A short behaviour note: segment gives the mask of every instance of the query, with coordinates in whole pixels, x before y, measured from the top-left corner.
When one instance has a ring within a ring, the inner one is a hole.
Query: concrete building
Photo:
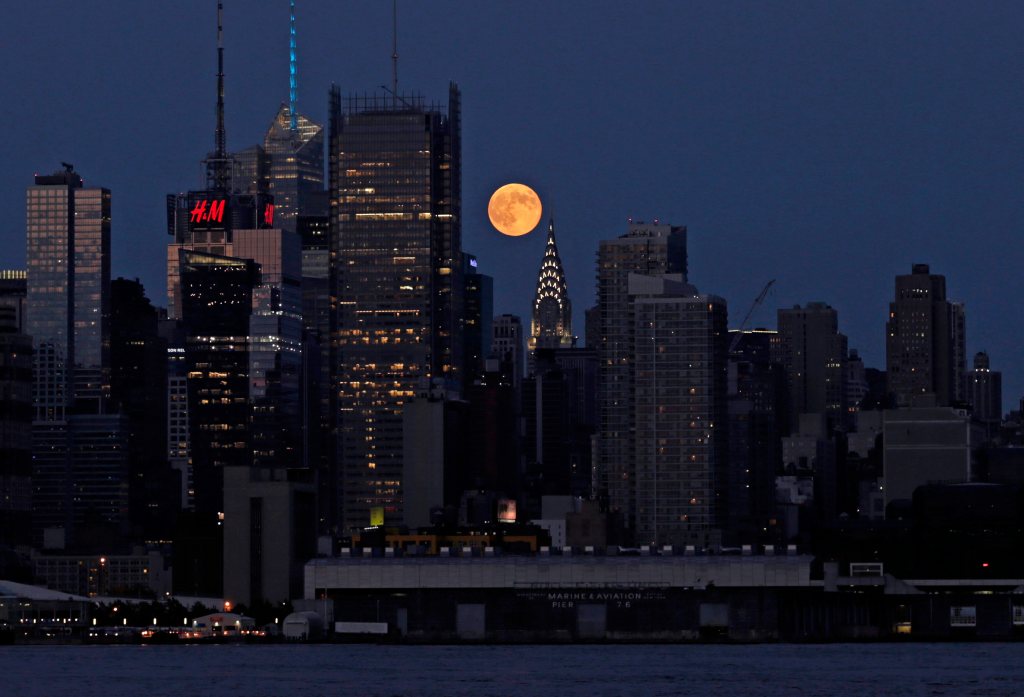
[[[466,433],[468,404],[445,391],[443,386],[436,384],[418,391],[417,397],[407,404],[403,412],[403,480],[406,484],[405,513],[404,524],[412,530],[434,524],[433,511],[447,507],[458,508],[462,494],[471,485],[466,479]]]
[[[887,509],[894,502],[910,502],[916,487],[928,484],[953,484],[971,481],[971,456],[970,419],[965,410],[933,406],[914,406],[909,408],[885,411],[883,426],[884,459],[883,463],[885,504]]]
[[[303,565],[316,554],[316,487],[310,470],[237,467],[226,467],[224,474],[225,490],[223,527],[224,541],[223,569],[224,597],[233,603],[250,605],[262,600],[277,604],[300,596],[303,586]]]

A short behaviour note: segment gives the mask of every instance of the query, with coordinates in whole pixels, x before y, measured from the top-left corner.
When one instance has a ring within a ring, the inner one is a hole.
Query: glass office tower
[[[296,114],[295,129],[291,127],[290,108],[286,105],[282,105],[265,135],[263,147],[268,160],[268,174],[269,192],[273,195],[276,208],[277,227],[293,232],[297,231],[297,216],[314,212],[313,208],[319,202],[324,183],[324,140],[323,127],[300,114]]]
[[[331,94],[330,185],[332,284],[336,304],[332,338],[334,375],[337,399],[337,439],[342,528],[363,527],[374,521],[402,522],[402,408],[423,381],[438,377],[458,390],[461,381],[463,294],[461,238],[460,93],[454,83],[450,88],[447,113],[437,105],[427,106],[419,96],[351,97],[343,102],[337,89]]]

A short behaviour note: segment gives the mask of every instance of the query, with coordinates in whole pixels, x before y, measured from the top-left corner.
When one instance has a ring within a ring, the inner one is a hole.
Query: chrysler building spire
[[[539,348],[572,348],[575,344],[575,338],[572,333],[571,316],[571,304],[568,296],[566,280],[555,240],[553,218],[549,223],[547,242],[539,273],[533,308],[529,344],[530,353]]]

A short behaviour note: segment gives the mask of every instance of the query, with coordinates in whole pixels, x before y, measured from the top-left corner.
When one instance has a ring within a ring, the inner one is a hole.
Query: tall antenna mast
[[[392,57],[393,67],[392,94],[395,101],[395,106],[397,106],[398,95],[397,91],[398,79],[398,63],[397,40],[397,0],[393,0],[393,50]]]
[[[217,85],[217,120],[215,140],[215,156],[219,159],[223,159],[226,154],[226,140],[224,110],[224,67],[223,58],[224,54],[222,34],[223,30],[222,19],[223,3],[218,1],[217,12],[217,42],[218,62]]]
[[[290,130],[294,132],[297,128],[297,52],[296,37],[295,14],[295,0],[290,0],[290,26],[289,49],[289,96]]]
[[[224,109],[224,75],[223,58],[224,54],[222,32],[223,34],[222,19],[223,3],[218,1],[217,10],[217,46],[218,58],[215,148],[213,153],[206,158],[207,171],[207,186],[216,190],[227,192],[231,177],[229,158],[227,154]]]

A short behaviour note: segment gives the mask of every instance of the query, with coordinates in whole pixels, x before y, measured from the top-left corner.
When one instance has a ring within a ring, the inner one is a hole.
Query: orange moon
[[[542,206],[539,196],[528,186],[517,183],[509,183],[499,188],[492,194],[488,206],[488,216],[493,226],[501,233],[510,236],[520,236],[531,232],[539,223],[542,213]]]

